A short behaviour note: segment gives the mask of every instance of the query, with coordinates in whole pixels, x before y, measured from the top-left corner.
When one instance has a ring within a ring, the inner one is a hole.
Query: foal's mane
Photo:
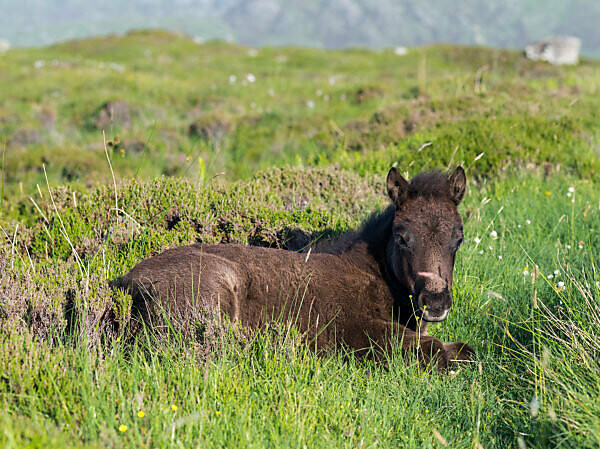
[[[320,253],[340,254],[349,250],[356,245],[364,242],[370,247],[383,245],[387,240],[388,232],[391,228],[391,224],[395,214],[396,209],[394,205],[389,205],[385,210],[372,213],[362,224],[358,229],[351,230],[332,240],[327,240],[317,244],[314,250]]]
[[[396,207],[392,204],[382,211],[376,211],[367,218],[358,229],[348,231],[336,239],[318,244],[314,250],[321,253],[341,253],[351,249],[355,245],[362,242],[366,244],[371,250],[382,250],[387,243],[396,211]],[[412,178],[408,186],[408,198],[415,198],[419,196],[431,198],[449,198],[449,183],[446,174],[440,171],[427,171],[419,174]]]
[[[450,194],[450,188],[448,179],[445,173],[436,170],[421,173],[412,178],[408,187],[408,197],[413,198],[418,196],[433,197],[442,199],[449,198]]]

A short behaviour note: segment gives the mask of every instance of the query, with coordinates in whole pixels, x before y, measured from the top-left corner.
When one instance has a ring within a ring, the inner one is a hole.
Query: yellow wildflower
[[[121,424],[118,428],[119,431],[123,433],[123,432],[127,431],[128,428],[127,425]]]
[[[140,410],[139,410],[137,414],[137,415],[139,418],[143,418],[145,415],[144,411]]]

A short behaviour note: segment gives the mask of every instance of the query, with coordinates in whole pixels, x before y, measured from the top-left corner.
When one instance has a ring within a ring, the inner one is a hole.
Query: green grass
[[[415,49],[405,60],[384,52],[265,49],[250,57],[245,49],[220,43],[197,47],[184,38],[159,33],[138,33],[122,38],[107,38],[68,43],[46,49],[11,51],[0,59],[3,94],[4,136],[8,139],[23,126],[37,127],[37,105],[49,103],[60,112],[44,143],[7,147],[0,255],[0,447],[441,447],[445,440],[449,447],[596,447],[600,441],[600,421],[598,417],[599,349],[597,249],[600,245],[600,192],[597,185],[597,64],[586,62],[577,68],[556,68],[525,62],[512,53],[442,46]],[[110,289],[107,282],[145,258],[168,248],[196,241],[245,243],[285,247],[298,228],[313,239],[332,238],[360,225],[372,211],[385,208],[384,177],[393,162],[411,175],[427,167],[447,167],[464,161],[470,186],[460,210],[465,219],[465,243],[457,255],[452,315],[430,331],[444,341],[466,341],[477,350],[478,361],[444,374],[424,372],[395,351],[385,365],[359,360],[341,350],[317,357],[293,330],[281,325],[253,334],[229,327],[207,328],[205,342],[190,338],[189,330],[173,320],[170,334],[146,334],[133,343],[105,324],[108,310],[128,329],[130,297]],[[109,130],[116,191],[98,130],[91,129],[89,112],[112,97],[138,106],[126,132]],[[187,134],[190,111],[201,100],[210,116],[231,127],[222,142],[199,142]],[[122,155],[118,145],[135,136],[155,143],[140,153]],[[346,101],[305,105],[319,86],[331,96],[346,93]],[[361,103],[351,100],[357,88],[376,85],[381,89],[376,98]],[[43,76],[33,69],[33,60],[71,60],[73,67],[45,66]],[[257,83],[229,86],[228,75],[253,71]],[[100,71],[97,61],[127,63],[126,72]],[[488,63],[484,85],[473,88],[474,72]],[[165,162],[177,154],[182,165],[165,177]],[[146,51],[172,58],[170,63],[152,62]],[[262,101],[262,115],[239,106]],[[47,156],[49,189],[41,164]],[[340,75],[336,84],[328,85],[330,72]],[[266,91],[271,85],[279,93],[275,101]],[[279,69],[277,54],[289,58]]]
[[[471,187],[464,206],[467,242],[458,254],[454,292],[456,303],[450,318],[432,331],[445,341],[461,339],[476,347],[481,365],[461,367],[450,375],[424,373],[395,355],[387,367],[345,357],[343,351],[318,358],[296,338],[284,338],[280,332],[258,334],[247,343],[223,335],[208,357],[198,345],[186,339],[143,341],[131,348],[113,338],[103,348],[94,343],[99,312],[116,297],[103,283],[159,249],[211,236],[189,230],[192,225],[209,230],[212,217],[226,217],[237,209],[238,227],[215,231],[211,238],[245,242],[260,219],[266,242],[275,228],[298,227],[312,232],[328,228],[333,235],[358,224],[369,212],[362,204],[353,204],[356,210],[346,210],[354,198],[354,190],[333,190],[324,198],[309,189],[303,193],[311,202],[305,210],[293,205],[292,193],[307,179],[306,172],[267,172],[248,183],[189,191],[185,182],[164,179],[149,183],[120,185],[119,202],[143,229],[123,243],[113,234],[88,253],[81,250],[94,225],[113,230],[123,219],[111,210],[115,194],[105,187],[79,198],[77,208],[68,205],[69,193],[55,195],[68,236],[83,259],[83,277],[67,248],[56,224],[45,225],[56,242],[47,258],[41,254],[47,236],[40,215],[20,232],[13,251],[24,255],[17,281],[39,293],[8,295],[13,269],[6,269],[2,287],[12,304],[4,305],[6,318],[2,335],[0,400],[5,411],[4,440],[30,444],[112,445],[262,447],[438,446],[434,429],[455,447],[472,447],[477,440],[485,447],[514,445],[521,431],[528,445],[541,447],[561,439],[566,431],[570,444],[594,446],[600,434],[579,432],[561,418],[579,420],[577,425],[598,426],[597,415],[573,414],[572,403],[562,400],[552,382],[536,388],[536,372],[528,372],[527,358],[520,357],[511,336],[531,351],[541,349],[527,325],[538,332],[548,324],[532,306],[533,288],[537,289],[538,300],[552,308],[568,293],[574,311],[578,296],[563,268],[582,273],[599,243],[600,213],[596,207],[600,198],[593,183],[566,175],[516,174]],[[63,341],[62,304],[51,302],[73,288],[84,306],[80,309],[86,323],[78,342]],[[335,179],[366,187],[363,196],[371,204],[382,204],[386,201],[368,181],[342,172],[312,171],[311,185]],[[557,342],[546,342],[553,363],[574,370],[589,369]],[[173,229],[166,231],[164,219],[151,219],[167,208],[179,208],[181,219]],[[537,394],[543,405],[537,418],[530,417],[529,401]],[[540,274],[534,286],[522,270],[537,263]],[[29,250],[36,271],[29,270],[21,239],[32,242]],[[142,197],[155,198],[136,210],[129,201]],[[58,217],[48,204],[41,209],[51,222]],[[566,283],[566,291],[557,294],[555,284],[559,279]],[[542,278],[558,269],[562,274],[547,282]],[[567,195],[569,186],[575,187],[575,204]],[[107,222],[97,224],[98,217],[107,214]],[[548,416],[549,404],[558,420]],[[122,423],[129,428],[124,433],[117,430]],[[248,192],[271,192],[252,196]],[[212,209],[209,218],[201,213]],[[498,239],[489,236],[495,229]]]

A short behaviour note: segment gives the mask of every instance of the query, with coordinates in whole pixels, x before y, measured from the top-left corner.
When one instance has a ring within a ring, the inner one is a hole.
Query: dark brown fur
[[[342,342],[362,354],[371,346],[380,352],[388,349],[393,338],[401,340],[403,351],[417,351],[424,365],[435,354],[438,368],[443,369],[454,359],[473,358],[473,349],[462,343],[445,344],[426,334],[426,322],[445,319],[453,301],[450,292],[455,253],[462,240],[462,221],[456,207],[464,195],[466,183],[461,166],[449,176],[438,172],[419,174],[409,184],[393,167],[388,175],[387,185],[392,204],[385,212],[372,216],[359,232],[349,234],[336,242],[307,253],[231,244],[205,245],[198,244],[172,249],[142,262],[113,284],[129,290],[133,298],[133,309],[149,322],[156,313],[157,301],[162,308],[175,308],[184,315],[188,307],[208,307],[227,314],[231,319],[251,328],[257,328],[274,319],[293,320],[299,329],[322,350]]]

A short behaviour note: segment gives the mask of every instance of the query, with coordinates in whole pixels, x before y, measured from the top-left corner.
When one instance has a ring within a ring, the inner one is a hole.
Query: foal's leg
[[[444,348],[448,355],[451,361],[470,361],[475,360],[476,356],[475,352],[471,346],[465,343],[461,342],[456,342],[452,343],[445,343]]]
[[[460,342],[445,344],[435,337],[428,336],[424,336],[419,333],[398,324],[394,322],[381,320],[374,320],[369,323],[368,329],[365,330],[368,336],[383,350],[389,350],[391,343],[394,339],[399,339],[402,346],[402,350],[404,354],[412,353],[416,354],[422,366],[432,366],[441,371],[445,370],[453,363],[460,360],[470,360],[474,358],[475,352],[471,347],[464,343]]]

